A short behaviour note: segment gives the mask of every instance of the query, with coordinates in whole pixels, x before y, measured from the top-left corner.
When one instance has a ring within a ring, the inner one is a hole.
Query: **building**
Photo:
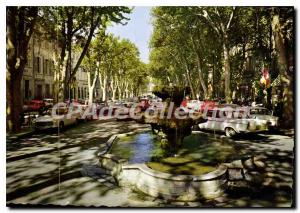
[[[55,42],[52,42],[38,38],[36,35],[32,35],[30,42],[29,41],[28,58],[27,63],[24,72],[21,84],[22,97],[22,101],[25,102],[34,99],[54,98],[55,79],[56,77],[54,61],[55,62],[56,45]],[[71,91],[72,95],[71,97],[78,99],[86,99],[88,96],[88,92],[87,75],[80,67],[76,75],[76,82],[73,87]],[[64,76],[64,74],[61,75]]]
[[[22,97],[23,101],[34,99],[52,98],[54,78],[54,61],[53,59],[54,45],[46,41],[42,41],[32,36],[29,44],[28,57],[21,84],[22,92],[23,92]]]
[[[74,86],[72,87],[71,92],[71,98],[74,99],[78,99],[76,100],[83,99],[88,99],[88,78],[87,73],[82,70],[82,68],[79,68],[78,72],[76,74],[76,82]]]

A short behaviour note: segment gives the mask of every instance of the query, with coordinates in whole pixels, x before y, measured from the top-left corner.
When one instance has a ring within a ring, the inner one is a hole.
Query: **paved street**
[[[142,207],[151,206],[155,207],[166,206],[203,206],[207,207],[214,206],[258,206],[291,206],[291,197],[293,158],[293,150],[294,144],[292,136],[283,135],[265,134],[245,136],[235,140],[236,143],[240,143],[251,152],[265,157],[266,171],[266,178],[263,187],[256,192],[256,197],[251,197],[247,191],[233,192],[228,191],[221,197],[213,200],[193,202],[171,202],[153,198],[127,188],[121,188],[116,186],[112,178],[101,174],[101,170],[97,165],[98,160],[96,155],[106,141],[112,134],[128,132],[137,132],[149,129],[149,125],[138,124],[132,121],[120,122],[111,120],[107,121],[94,121],[81,124],[75,127],[71,127],[58,135],[57,133],[35,134],[27,138],[21,139],[7,144],[7,202],[14,204],[38,204],[100,206],[123,206]],[[220,134],[215,136],[225,140]]]

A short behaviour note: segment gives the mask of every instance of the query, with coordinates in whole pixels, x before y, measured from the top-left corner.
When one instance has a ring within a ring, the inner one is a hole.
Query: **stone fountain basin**
[[[136,133],[129,133],[114,135],[106,142],[106,149],[98,154],[100,167],[106,169],[108,173],[112,175],[120,186],[130,187],[138,190],[151,196],[170,200],[187,201],[193,201],[201,198],[210,199],[218,197],[224,193],[228,186],[228,184],[233,178],[229,176],[235,171],[240,171],[240,176],[243,176],[244,173],[241,160],[229,164],[227,163],[221,164],[214,171],[200,175],[176,175],[162,172],[149,168],[145,163],[129,164],[126,160],[112,154],[108,153],[113,143],[116,142],[119,137],[127,136]]]

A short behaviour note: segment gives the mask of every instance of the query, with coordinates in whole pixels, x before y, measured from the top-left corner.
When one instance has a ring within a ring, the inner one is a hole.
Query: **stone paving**
[[[31,204],[81,206],[146,207],[288,207],[292,205],[293,179],[293,152],[294,142],[292,136],[266,134],[252,135],[239,138],[234,141],[244,145],[246,149],[260,156],[263,160],[265,178],[262,185],[253,189],[238,187],[231,188],[221,197],[211,200],[200,200],[196,202],[177,202],[157,199],[125,187],[118,187],[112,177],[105,175],[97,165],[98,161],[96,154],[100,151],[104,143],[112,134],[150,130],[148,125],[138,124],[132,121],[111,121],[95,121],[84,123],[60,133],[59,138],[56,133],[35,134],[28,138],[24,138],[7,144],[7,204]]]

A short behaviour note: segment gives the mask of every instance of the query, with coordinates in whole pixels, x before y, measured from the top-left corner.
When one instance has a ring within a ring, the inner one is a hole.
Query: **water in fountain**
[[[241,145],[225,140],[210,137],[206,135],[198,134],[192,134],[184,138],[182,145],[177,151],[176,156],[171,156],[167,154],[169,151],[161,147],[159,136],[153,134],[149,132],[145,132],[131,136],[121,137],[117,142],[113,144],[110,154],[119,156],[128,161],[129,164],[142,163],[146,163],[151,168],[163,172],[174,174],[187,174],[198,175],[210,172],[216,169],[220,163],[229,162],[239,159],[244,155],[249,154],[241,148]]]

